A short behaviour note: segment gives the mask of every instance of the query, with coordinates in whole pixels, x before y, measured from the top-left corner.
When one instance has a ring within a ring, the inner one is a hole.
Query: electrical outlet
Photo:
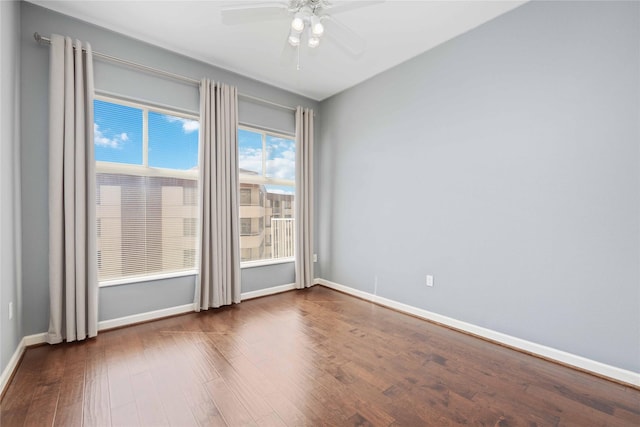
[[[317,262],[318,261],[318,257],[317,254],[313,254],[313,262]]]
[[[426,278],[426,285],[429,287],[433,287],[434,285],[434,279],[433,275],[427,275]]]
[[[9,313],[9,320],[12,320],[13,318],[13,302],[10,302],[9,305],[8,309]]]

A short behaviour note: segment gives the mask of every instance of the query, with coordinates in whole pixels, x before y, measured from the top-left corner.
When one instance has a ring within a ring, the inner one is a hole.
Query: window
[[[294,256],[293,245],[294,215],[291,209],[282,209],[281,206],[290,207],[294,205],[295,191],[295,140],[289,136],[247,127],[241,127],[238,134],[239,144],[240,204],[240,215],[241,233],[240,244],[243,261],[274,260],[288,260]],[[285,214],[290,217],[285,219]]]
[[[186,205],[197,205],[198,199],[198,189],[195,185],[194,187],[185,187],[183,191],[183,204]]]
[[[252,219],[250,218],[241,218],[240,223],[241,229],[240,233],[242,236],[247,235],[251,235],[251,225]]]
[[[183,267],[187,269],[193,269],[193,267],[195,263],[195,259],[196,249],[194,248],[191,248],[183,250]]]
[[[251,188],[241,188],[240,191],[240,205],[251,205]]]
[[[190,237],[195,237],[196,235],[196,231],[197,219],[195,218],[183,218],[183,236]]]
[[[98,271],[99,281],[125,280],[138,280],[143,277],[191,271],[195,269],[198,186],[198,124],[197,117],[144,105],[99,97],[94,102],[95,120],[94,131],[97,194],[96,213],[100,233],[96,242],[100,260]]]

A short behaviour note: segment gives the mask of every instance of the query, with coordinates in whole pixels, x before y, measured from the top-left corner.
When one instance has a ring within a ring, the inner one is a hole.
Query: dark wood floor
[[[640,391],[569,369],[317,286],[309,289],[248,301],[234,307],[177,317],[107,332],[86,343],[29,348],[0,406],[1,427],[29,425],[234,426],[370,425],[438,426],[459,425],[510,426],[515,425],[640,426]]]

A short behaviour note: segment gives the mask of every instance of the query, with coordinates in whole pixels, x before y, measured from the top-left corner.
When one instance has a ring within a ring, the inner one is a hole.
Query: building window
[[[238,131],[239,150],[239,171],[241,187],[241,205],[245,205],[242,190],[249,190],[251,194],[259,194],[260,201],[250,208],[240,208],[241,230],[245,230],[244,224],[255,225],[253,234],[243,232],[240,241],[243,261],[247,261],[288,259],[293,257],[293,241],[294,219],[290,211],[286,212],[290,218],[284,218],[283,206],[291,206],[295,197],[295,142],[294,137],[242,126]]]
[[[183,218],[183,236],[188,237],[195,237],[196,235],[197,218]]]
[[[183,250],[183,267],[185,268],[192,269],[195,263],[195,255],[196,251],[195,248],[189,248],[191,249],[187,249]]]
[[[251,189],[249,188],[241,188],[240,191],[240,205],[251,205]]]
[[[128,280],[134,281],[141,277],[194,270],[197,266],[195,261],[198,188],[198,122],[197,117],[135,103],[100,97],[94,100],[94,140],[95,146],[97,197],[96,215],[99,229],[97,244],[100,260],[98,271],[99,281]]]
[[[251,235],[251,225],[252,219],[250,218],[241,218],[240,223],[240,230],[241,228],[240,234],[243,236],[248,235],[246,236]]]
[[[188,206],[197,205],[198,199],[198,189],[197,185],[192,187],[185,187],[183,191],[183,204]]]

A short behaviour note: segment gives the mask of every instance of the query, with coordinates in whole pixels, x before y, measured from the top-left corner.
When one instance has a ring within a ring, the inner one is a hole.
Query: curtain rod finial
[[[51,44],[50,43],[50,39],[49,39],[46,37],[44,37],[37,32],[34,32],[33,36],[37,43],[43,45]]]

